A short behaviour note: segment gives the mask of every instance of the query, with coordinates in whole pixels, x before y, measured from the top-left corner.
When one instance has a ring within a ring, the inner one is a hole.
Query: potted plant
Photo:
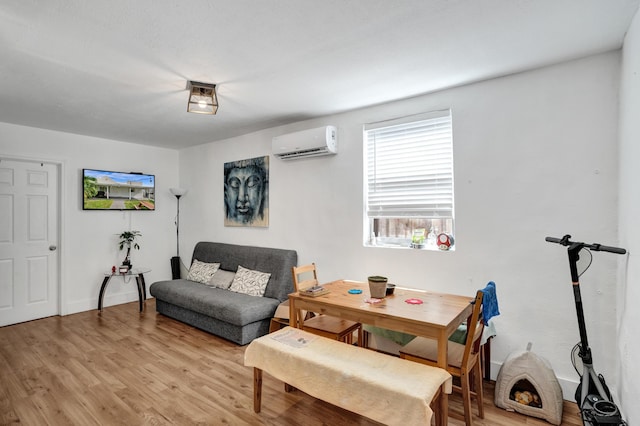
[[[375,275],[373,276],[369,276],[368,279],[371,297],[376,298],[384,298],[386,295],[387,280],[388,281],[387,277]]]
[[[122,264],[123,266],[127,266],[128,269],[131,269],[132,265],[130,259],[130,254],[131,248],[138,249],[140,248],[139,244],[134,240],[142,234],[138,231],[134,230],[132,231],[126,231],[122,232],[119,236],[120,239],[119,244],[119,249],[122,250],[126,245],[127,249],[126,256]]]
[[[422,248],[424,247],[425,235],[425,229],[423,228],[418,228],[420,229],[415,229],[412,234],[412,238],[411,245],[409,245],[413,248]]]

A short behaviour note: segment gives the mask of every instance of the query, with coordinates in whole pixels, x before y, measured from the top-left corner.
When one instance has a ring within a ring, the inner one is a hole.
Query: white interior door
[[[0,158],[0,326],[12,324],[59,314],[58,251],[58,166],[51,164]]]

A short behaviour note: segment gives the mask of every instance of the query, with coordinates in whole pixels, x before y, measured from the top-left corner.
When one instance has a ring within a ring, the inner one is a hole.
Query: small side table
[[[150,272],[152,270],[145,268],[132,268],[127,273],[105,272],[99,295],[98,309],[101,313],[103,309],[103,300],[107,285],[113,276],[120,276],[124,278],[127,277],[135,276],[139,298],[139,309],[141,313],[143,310],[143,305],[146,298],[146,285],[144,277],[144,273]]]

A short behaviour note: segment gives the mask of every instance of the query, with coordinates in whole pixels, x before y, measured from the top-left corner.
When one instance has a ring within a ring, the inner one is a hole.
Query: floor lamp
[[[172,279],[181,279],[180,268],[179,245],[179,212],[180,198],[187,193],[187,190],[182,188],[170,188],[170,192],[176,197],[177,201],[177,212],[175,224],[176,224],[176,256],[172,257],[171,259]]]

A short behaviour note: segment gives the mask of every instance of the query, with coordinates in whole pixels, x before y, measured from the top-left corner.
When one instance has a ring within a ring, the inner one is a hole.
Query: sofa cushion
[[[188,280],[205,284],[209,283],[212,277],[219,268],[221,263],[208,263],[194,260],[190,268],[188,273],[187,280]]]
[[[208,284],[209,285],[223,289],[229,289],[233,281],[235,276],[235,272],[223,270],[224,269],[218,269],[211,279]]]
[[[242,326],[272,317],[280,301],[272,298],[253,296],[213,287],[183,279],[160,281],[152,284],[149,289],[151,295],[161,300],[217,319],[238,326]]]
[[[238,269],[229,289],[231,291],[245,294],[253,296],[263,296],[271,274],[248,269],[238,265]]]

